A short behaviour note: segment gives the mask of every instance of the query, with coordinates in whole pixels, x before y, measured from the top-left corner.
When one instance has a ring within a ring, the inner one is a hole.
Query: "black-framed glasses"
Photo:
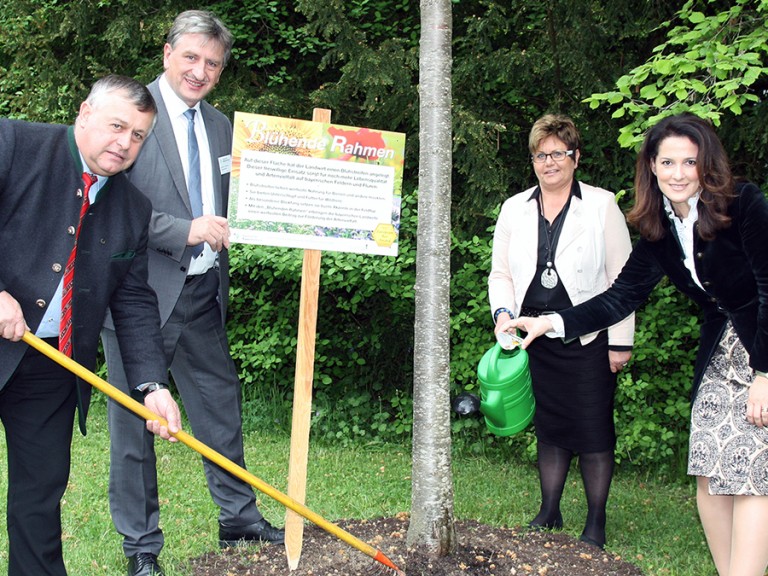
[[[550,153],[545,153],[541,152],[531,156],[532,161],[536,163],[543,163],[547,161],[547,157],[551,157],[554,161],[558,162],[564,160],[567,156],[573,156],[574,150],[556,150]]]

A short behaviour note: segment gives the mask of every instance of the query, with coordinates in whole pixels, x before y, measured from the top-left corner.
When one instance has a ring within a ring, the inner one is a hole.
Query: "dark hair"
[[[567,116],[558,114],[547,114],[538,119],[533,125],[529,135],[529,148],[531,155],[535,154],[541,142],[550,136],[554,136],[560,140],[570,149],[575,150],[579,150],[581,145],[581,140],[579,132],[571,118]]]
[[[653,241],[661,239],[664,235],[663,220],[664,216],[662,195],[656,176],[652,170],[652,164],[656,159],[661,142],[669,137],[678,136],[687,138],[698,146],[696,168],[701,186],[700,201],[698,209],[698,231],[702,239],[713,240],[717,231],[728,227],[731,220],[727,213],[728,206],[734,197],[734,183],[727,155],[711,124],[707,121],[688,112],[664,118],[647,132],[637,159],[635,181],[635,204],[627,215],[627,220],[638,229],[643,238]]]
[[[134,79],[126,76],[116,75],[108,75],[96,81],[93,85],[86,99],[89,105],[95,108],[99,107],[105,97],[114,92],[119,91],[123,92],[129,101],[134,104],[140,112],[150,112],[157,115],[157,108],[154,99],[146,86]]]
[[[220,19],[210,12],[201,10],[188,10],[179,14],[175,19],[167,37],[167,42],[173,49],[180,37],[187,34],[201,34],[219,43],[224,48],[224,59],[221,65],[226,65],[230,56],[233,43],[233,35]]]

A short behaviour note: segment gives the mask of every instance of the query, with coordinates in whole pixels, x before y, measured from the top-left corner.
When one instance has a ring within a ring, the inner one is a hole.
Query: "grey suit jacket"
[[[128,174],[130,181],[150,199],[153,208],[149,236],[149,283],[157,292],[162,326],[166,323],[181,293],[192,254],[190,247],[186,245],[192,218],[192,214],[181,161],[167,108],[161,95],[157,79],[148,86],[158,106],[157,124],[147,139],[136,162]],[[208,138],[214,182],[215,214],[226,217],[229,192],[229,173],[221,175],[219,158],[231,154],[232,138],[232,125],[228,118],[203,100],[200,107]],[[229,286],[228,271],[228,254],[225,249],[219,255],[219,297],[223,323],[225,319]]]

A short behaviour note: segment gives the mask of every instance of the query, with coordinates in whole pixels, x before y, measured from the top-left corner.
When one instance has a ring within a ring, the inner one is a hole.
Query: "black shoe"
[[[593,546],[597,547],[603,551],[605,547],[605,542],[600,542],[582,533],[579,539],[583,542]]]
[[[284,529],[278,529],[272,526],[266,519],[262,518],[261,520],[252,524],[240,527],[226,526],[220,523],[219,526],[219,545],[223,548],[236,546],[242,544],[265,542],[280,544],[284,543],[285,532]]]
[[[535,531],[542,531],[559,530],[563,528],[563,521],[562,517],[559,513],[557,516],[551,519],[543,520],[539,519],[538,516],[528,523],[529,528]]]
[[[128,576],[165,576],[157,561],[157,555],[150,553],[138,553],[130,558],[129,556],[128,571]]]

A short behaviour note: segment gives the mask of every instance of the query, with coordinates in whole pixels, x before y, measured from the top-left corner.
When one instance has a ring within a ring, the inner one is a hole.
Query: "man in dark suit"
[[[158,122],[128,177],[151,200],[153,209],[149,240],[149,279],[158,296],[163,337],[168,365],[196,437],[237,464],[244,466],[240,385],[235,365],[230,357],[224,323],[229,289],[228,270],[229,229],[226,218],[233,128],[227,118],[203,100],[217,83],[231,51],[232,35],[219,19],[208,12],[193,10],[181,13],[174,22],[164,48],[164,74],[148,86],[158,105]],[[137,576],[162,575],[157,559],[164,542],[160,527],[156,465],[152,436],[145,433],[138,418],[112,402],[109,408],[111,439],[110,505],[115,528],[124,536],[123,549],[129,560],[129,575]],[[284,532],[271,526],[258,510],[252,488],[206,460],[203,464],[211,496],[219,508],[219,545],[232,545],[240,541],[283,542]],[[108,323],[102,335],[111,383],[120,386],[126,385],[118,339]]]
[[[95,369],[99,335],[108,306],[112,308],[116,333],[123,349],[129,390],[143,396],[147,407],[167,420],[171,432],[179,431],[180,411],[168,392],[156,295],[147,284],[147,244],[151,205],[121,172],[132,164],[152,128],[157,108],[148,90],[133,79],[111,75],[95,83],[72,128],[0,119],[0,245],[0,380],[0,415],[5,431],[8,455],[8,494],[9,576],[66,576],[61,543],[60,501],[68,482],[73,424],[76,406],[83,435],[91,388],[51,360],[19,340],[28,329],[88,369]],[[147,421],[147,429],[169,439],[169,430]]]

